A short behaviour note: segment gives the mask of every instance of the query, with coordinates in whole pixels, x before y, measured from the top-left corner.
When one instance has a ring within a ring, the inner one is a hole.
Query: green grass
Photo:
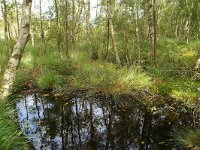
[[[197,41],[191,42],[187,44],[187,43],[173,39],[161,39],[158,41],[157,52],[157,66],[156,68],[151,65],[147,64],[147,70],[157,77],[184,77],[191,77],[193,72],[194,66],[197,60],[199,53],[199,42]],[[147,62],[151,62],[151,56],[147,56]]]
[[[0,102],[0,138],[0,150],[28,150],[29,148],[29,147],[26,140],[22,134],[18,129],[17,125],[17,121],[15,118],[15,113],[13,109],[11,108],[9,104],[4,102]]]
[[[42,89],[54,89],[59,88],[59,85],[60,87],[63,83],[63,76],[56,73],[57,72],[49,71],[44,71],[43,73],[36,78],[36,82],[38,86]]]
[[[181,102],[183,106],[181,108],[180,106],[180,111],[184,111],[183,112],[187,111],[186,108],[190,109],[194,109],[194,107],[198,108],[198,110],[200,110],[199,105],[200,101],[199,99],[200,95],[200,91],[199,86],[200,88],[200,83],[192,80],[189,78],[181,78],[183,77],[177,78],[176,77],[172,78],[168,77],[168,78],[161,79],[157,79],[155,82],[155,84],[157,87],[157,92],[158,94],[163,96],[164,97],[168,97],[172,99],[177,102]]]
[[[94,92],[101,92],[109,94],[130,93],[136,90],[149,89],[152,85],[152,83],[151,78],[137,68],[131,68],[129,69],[125,67],[118,69],[117,69],[115,65],[110,63],[90,63],[86,64],[83,64],[76,70],[72,76],[72,81],[71,83],[74,88],[85,89],[89,89]]]

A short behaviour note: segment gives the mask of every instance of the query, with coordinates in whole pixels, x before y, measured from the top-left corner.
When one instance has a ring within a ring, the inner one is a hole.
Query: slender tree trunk
[[[8,56],[10,56],[9,41],[8,43],[9,35],[8,24],[9,26],[8,22],[7,13],[7,7],[6,0],[2,0],[1,5],[1,9],[3,17],[4,23],[4,31],[5,45],[4,43],[5,48],[5,52],[6,56],[10,57]]]
[[[65,44],[65,48],[67,57],[69,57],[69,41],[68,43],[69,39],[68,33],[69,35],[68,29],[69,31],[68,22],[68,14],[69,16],[68,12],[69,14],[68,7],[68,0],[64,0],[65,6],[64,12],[65,18],[65,34],[64,38]]]
[[[60,36],[61,38],[60,29],[59,15],[58,2],[57,0],[54,0],[55,8],[56,17],[57,31],[57,47],[59,54],[60,57],[62,57],[61,46],[60,48],[61,40]]]
[[[11,27],[11,31],[9,31],[11,33],[9,33],[10,39],[15,39],[16,42],[17,40],[17,34],[18,36],[17,29],[16,30],[15,25],[12,25]],[[10,12],[10,22],[14,22],[13,13],[14,12]],[[9,25],[9,30],[10,30],[10,23]],[[12,45],[13,45],[13,44],[12,43]]]
[[[107,21],[107,43],[106,50],[105,57],[107,60],[107,56],[109,51],[110,39],[110,32],[109,19],[109,12],[107,15],[108,20]],[[109,3],[107,1],[107,9],[109,7]]]
[[[136,45],[138,56],[138,62],[140,65],[141,61],[141,57],[140,44],[140,40],[139,27],[138,20],[139,16],[138,11],[138,4],[139,3],[135,2],[135,12],[136,10],[135,17],[135,25],[136,39]]]
[[[31,29],[31,43],[34,48],[35,45],[35,41],[34,28],[34,24],[32,22]]]
[[[124,46],[125,51],[126,49],[126,56],[127,66],[130,67],[132,63],[130,50],[129,49],[129,37],[128,32],[129,26],[128,28],[128,23],[127,20],[124,24],[123,37],[124,35],[124,42],[122,43],[126,44]],[[126,4],[123,6],[120,7],[125,9],[123,10],[126,12],[128,12],[128,8]]]
[[[6,0],[3,0],[2,3],[1,7],[4,21],[4,35],[6,42],[8,39],[8,24],[7,13],[7,9]]]
[[[184,26],[185,34],[185,38],[187,43],[189,43],[189,39],[190,29],[190,22],[189,24],[190,18],[190,14],[189,10],[190,12],[189,8],[189,4],[188,0],[184,1],[186,2],[186,13],[187,11],[186,15],[185,28]]]
[[[197,40],[199,40],[200,28],[199,29],[200,24],[199,19],[199,0],[195,0],[196,10],[196,21],[197,21],[196,25],[197,23],[196,27],[197,29],[196,28],[197,34]]]
[[[156,16],[156,0],[148,0],[148,14],[149,28],[149,32],[151,45],[152,57],[152,61],[155,66],[156,66],[157,48],[156,50],[157,45],[156,47],[157,43],[157,38],[156,23],[157,25]]]
[[[86,26],[88,36],[90,33],[90,12],[91,14],[90,9],[90,0],[86,0]]]
[[[75,0],[72,0],[72,21],[73,19],[72,28],[72,32],[71,30],[72,36],[72,50],[74,53],[75,47],[75,32],[76,25],[76,21],[75,17],[76,19],[75,14],[75,8],[76,8],[75,4]]]
[[[86,8],[85,6],[86,10],[86,27],[88,39],[90,44],[90,48],[92,53],[91,56],[91,60],[94,61],[98,59],[98,53],[94,43],[93,34],[92,28],[90,20],[91,18],[90,13],[91,15],[90,5],[90,3],[91,5],[90,0],[86,0]]]
[[[23,15],[21,21],[20,34],[17,42],[15,46],[14,45],[14,49],[10,58],[6,69],[3,77],[1,86],[0,91],[0,98],[4,99],[5,98],[9,95],[11,89],[15,78],[17,69],[20,63],[21,58],[25,47],[29,39],[30,35],[30,26],[31,8],[32,0],[24,0],[23,3],[23,8],[22,13]]]
[[[16,12],[16,16],[17,28],[17,32],[18,30],[17,34],[19,37],[19,27],[20,29],[19,20],[19,12],[18,7],[17,0],[14,0]]]
[[[40,24],[40,45],[41,49],[45,48],[43,47],[44,45],[44,36],[43,23],[42,9],[42,0],[40,0],[39,3],[39,5],[40,9],[39,8],[40,14],[40,20],[39,18]]]
[[[108,13],[108,18],[109,26],[111,34],[112,40],[113,48],[115,52],[116,62],[118,66],[121,66],[121,61],[119,56],[119,52],[117,46],[116,40],[115,33],[112,20],[112,9],[111,0],[106,1],[108,2],[108,11],[107,9]]]
[[[96,19],[98,16],[98,9],[99,1],[97,0],[96,7]]]

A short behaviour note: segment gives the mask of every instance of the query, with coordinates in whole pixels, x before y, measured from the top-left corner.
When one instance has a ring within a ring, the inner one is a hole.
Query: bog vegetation
[[[179,109],[184,112],[189,108],[198,116],[200,112],[199,102],[200,104],[200,64],[198,60],[200,56],[200,6],[199,1],[187,0],[177,0],[173,1],[167,0],[131,0],[127,1],[123,0],[98,0],[94,1],[86,0],[53,0],[45,13],[43,3],[49,3],[45,0],[40,0],[36,2],[37,8],[32,13],[31,17],[30,30],[31,36],[22,55],[19,59],[21,61],[16,73],[14,82],[12,86],[11,95],[23,92],[40,91],[40,92],[49,91],[53,93],[62,95],[69,92],[87,90],[89,94],[95,94],[99,93],[109,95],[131,94],[136,92],[147,91],[155,95],[159,95],[167,99],[172,99],[183,104]],[[0,31],[2,34],[0,41],[0,80],[3,80],[3,75],[19,35],[21,12],[22,4],[16,0],[11,1],[2,0],[1,5],[2,17],[0,21]],[[27,145],[17,130],[15,124],[14,113],[6,100],[0,107],[0,149],[11,149],[16,146],[22,149],[26,149]],[[200,147],[199,124],[200,126],[199,117],[194,118],[195,128],[184,131],[177,138],[179,143],[188,146]],[[146,104],[155,107],[152,98]]]

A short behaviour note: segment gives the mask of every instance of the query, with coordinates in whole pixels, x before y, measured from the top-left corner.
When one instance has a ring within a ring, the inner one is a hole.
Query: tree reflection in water
[[[95,150],[99,149],[112,150],[116,149],[123,150],[146,150],[150,149],[154,150],[159,149],[171,149],[169,143],[171,131],[172,133],[179,124],[175,121],[167,120],[170,114],[166,114],[153,115],[143,106],[134,100],[130,101],[122,98],[122,102],[115,101],[114,98],[92,98],[88,99],[83,97],[77,97],[69,98],[69,100],[58,99],[50,96],[46,97],[39,94],[33,94],[27,96],[17,102],[18,117],[21,128],[26,136],[27,135],[34,146],[38,150],[66,150],[74,149],[85,150]]]

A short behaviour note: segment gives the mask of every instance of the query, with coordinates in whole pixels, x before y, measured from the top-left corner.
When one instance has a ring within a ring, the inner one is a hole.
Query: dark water
[[[169,150],[177,146],[173,139],[173,135],[184,123],[184,116],[183,118],[170,106],[163,106],[159,108],[154,108],[148,109],[137,101],[130,99],[126,99],[122,97],[118,100],[111,98],[88,98],[80,95],[75,97],[67,98],[56,98],[52,96],[45,96],[41,94],[32,94],[20,99],[17,104],[18,117],[22,131],[29,137],[29,139],[36,150],[69,150],[73,149],[88,150],[95,150],[99,149],[106,150]],[[187,120],[184,124],[191,124]]]

